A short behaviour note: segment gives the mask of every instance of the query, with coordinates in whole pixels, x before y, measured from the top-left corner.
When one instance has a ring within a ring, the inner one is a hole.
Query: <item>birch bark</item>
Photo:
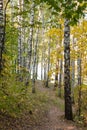
[[[58,91],[58,96],[61,97],[61,93],[62,81],[62,66],[63,68],[62,63],[62,59],[60,59],[60,69],[59,78]]]
[[[17,72],[20,73],[21,72],[22,62],[22,46],[23,48],[22,39],[22,28],[21,21],[22,23],[22,18],[19,14],[18,18],[19,27],[18,28],[18,67]],[[22,0],[18,0],[18,6],[19,10],[18,13],[20,13],[22,10]]]
[[[82,92],[81,88],[82,90],[81,83],[82,85],[81,76],[81,59],[79,55],[77,61],[77,67],[78,75],[77,79],[78,77],[78,114],[80,117],[81,113],[81,107],[82,103],[81,102],[81,97],[82,93],[81,90]]]
[[[65,19],[64,26],[64,90],[65,94],[64,92],[65,96],[65,118],[69,120],[72,120],[73,116],[72,118],[72,105],[71,96],[71,92],[70,77],[70,29],[69,20],[67,19]]]
[[[27,64],[27,68],[29,72],[29,76],[31,72],[31,65],[32,51],[32,45],[33,37],[33,33],[34,19],[34,15],[35,11],[34,13],[35,4],[34,0],[32,0],[31,6],[30,19],[30,27],[29,32],[30,30],[29,35],[28,48],[28,57]]]
[[[47,71],[47,76],[46,87],[49,87],[49,76],[50,64],[50,40],[49,38],[48,45],[48,58]]]
[[[3,0],[0,0],[0,74],[1,76],[1,72],[3,68],[3,61],[2,56],[4,49],[4,21],[3,8]]]
[[[32,86],[32,93],[35,93],[35,86],[36,74],[36,69],[37,57],[37,50],[38,42],[38,38],[39,28],[37,28],[36,33],[36,39],[34,47],[34,55],[33,68],[33,73]]]
[[[74,103],[74,93],[75,81],[75,58],[74,55],[71,61],[71,69],[72,67],[71,72],[71,81],[72,93],[72,103]],[[72,46],[73,51],[75,49],[74,45],[75,43],[75,39],[73,37]]]

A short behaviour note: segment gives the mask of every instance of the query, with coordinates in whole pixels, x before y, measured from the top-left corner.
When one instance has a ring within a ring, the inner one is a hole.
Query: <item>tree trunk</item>
[[[22,24],[21,26],[22,20],[22,18],[19,14],[18,18],[19,27],[18,28],[18,67],[17,72],[20,73],[22,68],[21,68],[23,64],[22,61],[23,45],[22,39],[23,41],[22,36]],[[18,0],[18,3],[19,13],[21,12],[23,7],[22,8],[23,4],[22,6],[22,0]]]
[[[59,64],[59,60],[57,59],[56,63],[56,67],[55,78],[54,89],[55,91],[55,88],[59,87],[58,86],[58,70]]]
[[[34,12],[35,4],[34,0],[32,0],[31,8],[30,17],[30,30],[29,35],[28,48],[28,61],[27,68],[29,72],[29,76],[30,75],[31,69],[31,64],[32,50],[32,45],[33,37],[33,33],[34,19]]]
[[[47,71],[47,76],[46,87],[49,87],[49,76],[50,64],[50,40],[49,38],[48,45],[48,60],[47,69],[48,73]]]
[[[47,73],[47,63],[45,62],[47,62],[44,56],[44,80],[46,85]],[[44,50],[44,52],[45,52],[45,51]]]
[[[74,93],[75,81],[75,57],[73,57],[71,61],[71,69],[72,67],[71,72],[71,82],[72,94],[72,103],[74,103]],[[74,46],[75,42],[73,37],[72,49],[74,50],[75,49]],[[73,53],[73,55],[74,55],[74,54]]]
[[[41,80],[43,80],[43,52],[42,52],[42,56],[41,56]],[[42,50],[43,51],[43,50]]]
[[[1,72],[3,68],[3,61],[2,56],[4,49],[4,22],[3,9],[3,0],[1,0],[0,3],[0,75],[1,77]]]
[[[62,58],[60,61],[60,69],[59,78],[58,91],[58,96],[61,97],[61,93],[62,81]]]
[[[14,51],[14,46],[12,37],[10,37],[11,46],[10,51],[11,49],[11,62],[12,68],[11,73],[16,73],[16,66],[15,62],[16,63],[13,57],[14,57],[14,54],[15,56],[13,49]],[[14,11],[14,4],[13,0],[10,0],[11,10],[11,28],[15,27],[14,26],[14,15],[13,17]],[[15,67],[12,66],[14,66],[15,64]],[[12,32],[12,34],[13,34],[13,33]]]
[[[82,115],[81,114],[81,94],[82,96],[81,91],[82,87],[81,86],[82,82],[81,84],[81,59],[78,55],[77,64],[78,76],[78,116]]]
[[[82,86],[81,85],[81,59],[78,55],[77,65],[78,69],[77,67],[78,71],[78,85]]]
[[[65,94],[64,92],[65,96],[65,118],[68,120],[72,120],[73,119],[72,114],[72,107],[71,92],[70,77],[70,31],[69,20],[67,19],[65,19],[64,26],[64,90]]]
[[[42,21],[42,45],[43,43],[42,48],[43,46],[42,51],[41,64],[41,80],[44,80],[44,53],[45,49],[43,48],[45,48],[44,43],[44,30],[45,32],[44,25],[44,12],[42,12],[42,19],[41,17]],[[43,10],[42,9],[42,11],[43,11]]]
[[[37,51],[38,39],[39,28],[37,28],[36,33],[36,39],[34,47],[34,55],[33,68],[33,72],[32,85],[32,93],[35,93],[35,86],[36,74],[36,69],[37,57]]]
[[[24,69],[27,68],[26,61],[27,60],[26,55],[27,50],[26,47],[26,27],[22,27],[22,37],[23,41],[22,39],[23,44],[22,51],[23,51],[22,54],[22,65]],[[25,0],[22,0],[22,11],[24,12],[26,10],[25,7]],[[24,17],[22,17],[22,21],[24,24],[25,21]]]

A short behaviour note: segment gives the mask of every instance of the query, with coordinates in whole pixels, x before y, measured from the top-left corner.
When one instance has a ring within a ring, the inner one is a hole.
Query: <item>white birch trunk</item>
[[[30,30],[29,34],[28,47],[28,55],[27,64],[27,68],[29,72],[29,76],[31,72],[31,65],[32,51],[32,45],[33,37],[33,33],[34,19],[34,9],[35,5],[34,0],[32,0],[31,8],[30,17],[30,27],[29,32]]]
[[[44,50],[45,52],[44,47],[44,12],[42,12],[42,41],[43,47],[42,51],[41,64],[41,80],[44,80]]]
[[[39,28],[37,28],[36,33],[36,39],[34,47],[34,54],[33,67],[33,71],[32,84],[32,93],[35,93],[35,86],[36,74],[36,69],[37,57],[37,50],[38,42],[38,38]]]
[[[73,57],[71,61],[71,69],[72,67],[71,72],[71,81],[72,93],[72,103],[74,103],[74,93],[75,81],[75,57]],[[74,51],[75,47],[74,46],[75,42],[74,37],[73,39],[72,48]]]
[[[64,92],[65,96],[65,118],[69,120],[72,120],[72,107],[71,92],[70,77],[70,29],[69,20],[67,19],[65,19],[64,26],[64,90],[65,94]]]
[[[77,67],[78,75],[77,79],[78,77],[78,116],[82,115],[81,114],[81,109],[82,105],[81,100],[82,92],[82,88],[81,84],[82,86],[81,75],[81,56],[78,56],[77,63]],[[79,55],[79,54],[78,53],[78,55]]]
[[[21,16],[19,14],[18,19],[19,26],[18,29],[18,63],[17,72],[20,73],[21,72],[22,62],[22,39],[21,34],[22,36],[21,32],[22,33],[21,20]],[[18,0],[18,6],[19,10],[18,13],[20,13],[21,9],[21,0]]]
[[[62,63],[62,59],[60,59],[60,67],[59,78],[58,91],[58,96],[61,97],[61,93],[62,81],[62,68],[63,70],[62,66],[63,67]]]

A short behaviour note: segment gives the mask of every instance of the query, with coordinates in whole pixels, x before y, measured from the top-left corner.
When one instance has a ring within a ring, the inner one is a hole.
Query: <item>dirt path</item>
[[[48,113],[47,120],[47,121],[40,126],[34,126],[36,127],[31,130],[82,130],[77,128],[76,127],[72,122],[68,121],[66,121],[61,118],[62,114],[57,108],[52,106]]]
[[[87,129],[77,127],[74,122],[65,120],[64,117],[64,112],[61,110],[60,109],[57,105],[54,105],[51,101],[52,100],[56,98],[55,95],[55,94],[52,89],[53,88],[45,88],[42,82],[38,81],[36,85],[37,89],[39,86],[39,90],[42,92],[40,93],[45,92],[47,92],[45,93],[49,95],[47,96],[50,96],[50,102],[48,102],[48,106],[50,106],[48,110],[45,113],[42,118],[39,122],[37,121],[37,123],[31,122],[29,117],[28,113],[24,115],[24,117],[20,119],[14,119],[6,116],[5,120],[3,117],[0,117],[1,121],[0,119],[0,130],[87,130]],[[64,102],[61,99],[62,103]],[[37,120],[39,119],[35,119]]]
[[[60,108],[52,104],[47,114],[47,121],[41,126],[36,126],[38,127],[31,129],[34,130],[83,130],[83,128],[79,128],[75,126],[74,122],[65,120],[64,117],[64,112],[63,111],[59,109]],[[50,97],[50,99],[54,99],[55,97],[55,93],[53,92],[53,88],[52,86],[49,90],[49,88],[45,88],[42,83],[40,82],[38,82],[38,86],[40,87],[39,89],[43,92],[48,92],[48,94]],[[42,87],[39,86],[43,86],[44,87]],[[61,99],[62,103],[63,103],[63,102]]]

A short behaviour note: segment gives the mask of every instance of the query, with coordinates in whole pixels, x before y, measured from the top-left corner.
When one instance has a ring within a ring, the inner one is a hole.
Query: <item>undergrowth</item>
[[[16,79],[16,75],[10,77],[9,78],[5,77],[2,77],[2,79],[0,79],[0,111],[5,114],[8,114],[13,117],[18,117],[24,113],[26,112],[30,112],[30,114],[32,114],[36,112],[38,110],[44,109],[46,108],[46,104],[48,101],[48,96],[45,95],[45,93],[41,93],[38,91],[34,94],[32,94],[32,90],[31,85],[30,83],[27,87],[25,84],[25,81],[19,80]]]
[[[87,126],[87,85],[82,84],[80,87],[80,88],[79,90],[79,86],[75,87],[74,89],[74,93],[75,107],[75,112],[76,110],[75,114],[75,118],[76,122],[80,123],[78,124],[84,124],[82,125]],[[78,113],[78,108],[79,110],[78,100],[80,100],[80,101],[81,105],[80,110],[81,108],[81,112],[79,116]],[[78,94],[79,96],[79,91],[81,91],[81,99],[79,99],[79,98]]]

